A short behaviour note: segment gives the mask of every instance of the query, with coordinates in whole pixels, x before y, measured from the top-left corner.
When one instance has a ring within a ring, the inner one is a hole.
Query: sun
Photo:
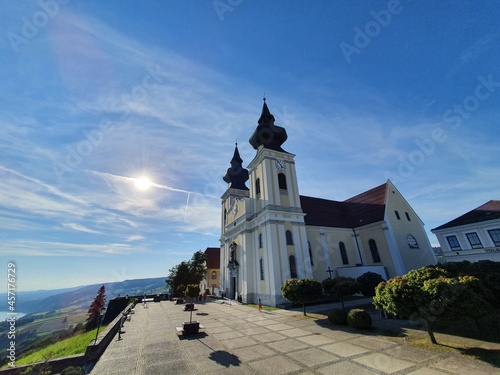
[[[150,186],[151,188],[152,183],[150,179],[148,177],[142,176],[142,177],[134,179],[135,186],[140,190],[147,190]]]

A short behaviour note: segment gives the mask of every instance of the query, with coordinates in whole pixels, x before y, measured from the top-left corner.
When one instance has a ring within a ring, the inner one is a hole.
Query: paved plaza
[[[132,320],[125,323],[125,332],[119,341],[116,336],[90,373],[96,375],[215,374],[264,374],[269,375],[302,374],[369,375],[373,374],[416,375],[471,375],[500,374],[499,369],[487,364],[446,353],[438,353],[394,342],[377,335],[378,329],[367,332],[344,328],[338,329],[326,320],[303,316],[301,310],[279,310],[258,312],[255,308],[234,304],[211,302],[197,304],[192,320],[199,320],[204,327],[200,334],[189,336],[178,335],[176,328],[189,318],[189,312],[183,311],[183,306],[167,301],[149,303],[147,308],[137,304]],[[374,326],[382,329],[384,324],[395,324],[375,317]],[[308,312],[316,310],[308,307]]]

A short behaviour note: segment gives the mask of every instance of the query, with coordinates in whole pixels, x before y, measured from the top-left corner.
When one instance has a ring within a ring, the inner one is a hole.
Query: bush
[[[348,324],[347,319],[347,312],[343,309],[333,309],[328,315],[328,320],[332,323],[336,325],[346,325]]]
[[[370,328],[372,324],[372,320],[370,316],[365,310],[361,309],[351,309],[348,314],[347,316],[347,320],[348,324],[357,329],[366,329]]]
[[[349,277],[337,277],[333,279],[326,279],[322,281],[322,285],[325,293],[329,294],[334,298],[341,301],[343,307],[345,310],[344,302],[344,298],[360,292],[360,286],[358,282],[354,279]]]
[[[361,292],[365,297],[371,297],[375,296],[375,289],[378,284],[385,281],[379,274],[372,272],[366,272],[357,278],[356,281],[359,283]]]

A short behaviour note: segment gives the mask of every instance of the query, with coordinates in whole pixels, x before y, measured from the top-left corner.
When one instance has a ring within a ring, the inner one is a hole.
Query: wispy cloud
[[[102,234],[102,232],[90,229],[82,225],[74,223],[62,223],[63,227],[71,229],[77,231],[89,233],[98,234]]]
[[[132,236],[128,236],[126,239],[127,242],[139,241],[145,238],[144,236],[136,235],[130,235]]]

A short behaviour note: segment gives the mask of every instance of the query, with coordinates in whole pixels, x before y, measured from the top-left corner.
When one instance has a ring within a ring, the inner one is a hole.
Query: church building
[[[223,178],[229,187],[222,196],[220,270],[220,288],[230,299],[241,298],[242,302],[255,303],[260,299],[264,305],[277,306],[287,302],[281,294],[281,287],[287,279],[313,278],[320,282],[328,277],[347,276],[355,278],[368,271],[379,273],[385,279],[404,274],[410,270],[436,263],[436,259],[420,218],[390,180],[380,185],[344,201],[335,201],[300,195],[295,165],[295,155],[282,149],[282,145],[287,139],[286,129],[276,125],[264,98],[263,109],[257,126],[249,140],[250,144],[256,151],[256,156],[245,169],[236,144],[230,167]]]

